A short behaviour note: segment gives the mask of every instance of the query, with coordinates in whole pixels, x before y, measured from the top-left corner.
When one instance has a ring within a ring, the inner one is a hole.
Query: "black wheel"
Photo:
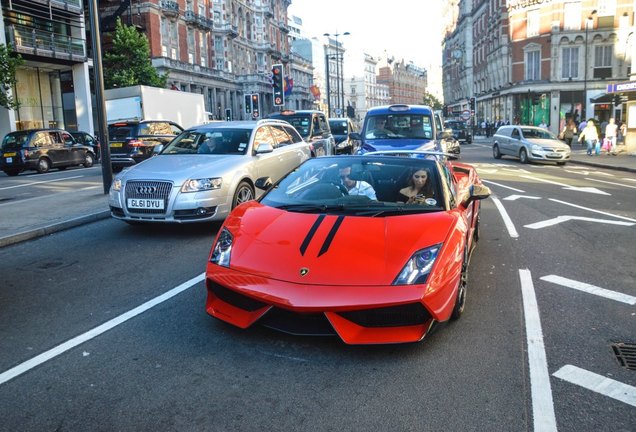
[[[9,176],[17,176],[20,172],[20,170],[16,170],[8,169],[3,171]]]
[[[480,237],[480,216],[478,216],[475,224],[475,228],[473,234],[473,239],[474,243],[477,243],[479,241]]]
[[[466,295],[467,281],[467,263],[462,264],[462,271],[459,283],[459,285],[454,307],[450,319],[453,320],[458,320],[464,312],[465,308]]]
[[[254,191],[250,184],[246,181],[242,181],[238,186],[234,194],[232,205],[232,209],[239,205],[243,203],[255,199]]]
[[[41,158],[38,162],[37,167],[37,171],[40,173],[45,173],[49,171],[51,166],[51,164],[49,160],[45,158]]]
[[[493,147],[493,157],[496,159],[501,159],[502,156],[498,146],[496,143]]]
[[[525,148],[523,148],[520,150],[519,157],[520,161],[522,164],[526,164],[529,162],[527,152]]]
[[[566,162],[557,162],[556,164],[559,166],[565,166],[566,164]]]
[[[94,162],[94,157],[92,153],[86,153],[85,160],[83,166],[87,168],[89,168],[93,166]]]
[[[58,167],[58,170],[63,171],[67,169],[67,166],[62,166]]]

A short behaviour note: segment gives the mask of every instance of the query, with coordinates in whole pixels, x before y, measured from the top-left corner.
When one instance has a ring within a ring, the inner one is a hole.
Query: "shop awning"
[[[591,103],[613,103],[616,95],[616,93],[603,93],[603,94],[590,98]]]

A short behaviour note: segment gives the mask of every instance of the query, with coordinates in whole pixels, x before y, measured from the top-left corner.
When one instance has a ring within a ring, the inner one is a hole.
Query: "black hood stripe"
[[[327,252],[334,237],[344,219],[344,216],[338,216],[337,220],[336,221],[327,236],[318,255],[318,257]]]
[[[319,227],[324,219],[326,215],[325,214],[321,214],[314,223],[310,229],[308,233],[300,247],[301,256],[302,254],[303,256],[308,246]]]

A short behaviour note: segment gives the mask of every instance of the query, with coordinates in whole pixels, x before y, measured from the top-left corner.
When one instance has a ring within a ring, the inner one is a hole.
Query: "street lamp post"
[[[328,33],[323,34],[328,38],[331,36],[335,38],[336,53],[334,57],[336,61],[336,110],[342,112],[342,108],[344,104],[344,84],[341,80],[341,70],[340,61],[342,60],[342,56],[339,52],[340,48],[338,40],[339,36],[346,36],[351,34],[348,32],[340,33],[336,32],[332,34]],[[328,54],[326,57],[327,64],[326,73],[328,100],[328,108],[330,111],[330,100],[331,96],[329,93],[329,61],[330,57]],[[330,44],[328,39],[328,47]]]
[[[582,120],[585,120],[587,117],[587,85],[588,63],[588,33],[589,25],[592,21],[593,24],[593,17],[597,12],[597,10],[593,10],[587,18],[585,24],[585,40],[584,73],[584,94],[582,112]]]

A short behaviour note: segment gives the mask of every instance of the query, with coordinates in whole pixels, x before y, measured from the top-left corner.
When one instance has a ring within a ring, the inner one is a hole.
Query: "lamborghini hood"
[[[414,252],[439,243],[443,243],[456,216],[442,212],[384,217],[359,217],[355,216],[296,213],[277,209],[252,202],[237,209],[226,221],[225,226],[234,236],[230,265],[234,270],[262,277],[307,285],[386,285],[392,283]]]

